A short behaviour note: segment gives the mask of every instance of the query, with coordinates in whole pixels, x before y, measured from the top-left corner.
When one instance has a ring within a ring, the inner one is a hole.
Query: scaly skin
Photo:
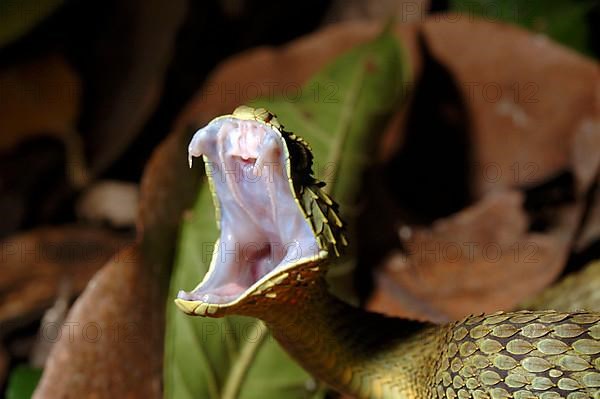
[[[306,284],[301,295],[286,293],[285,282],[277,289],[277,301],[262,301],[246,313],[264,320],[280,344],[307,370],[336,389],[359,398],[430,398],[433,391],[435,374],[432,365],[439,363],[450,328],[446,327],[426,326],[422,323],[386,317],[381,315],[367,312],[344,303],[328,293],[324,279],[320,278]]]
[[[460,322],[439,326],[382,316],[347,305],[329,294],[324,278],[327,265],[346,243],[335,203],[320,189],[324,186],[312,176],[310,147],[295,135],[286,132],[274,116],[265,110],[244,107],[234,112],[233,117],[265,124],[281,133],[287,147],[282,149],[289,157],[290,186],[299,208],[310,225],[321,251],[318,257],[294,264],[275,274],[268,276],[233,302],[226,304],[205,303],[199,300],[176,299],[177,305],[187,314],[214,317],[236,314],[256,317],[264,320],[282,346],[310,372],[337,389],[358,398],[428,399],[432,398],[517,399],[600,399],[600,313],[583,312],[525,311],[470,317]]]
[[[564,313],[552,311],[523,311],[471,317],[459,322],[441,326],[436,326],[374,314],[345,304],[328,293],[325,281],[320,278],[303,284],[301,296],[293,292],[299,288],[295,275],[291,275],[268,291],[276,297],[259,297],[253,305],[231,312],[257,317],[265,321],[283,347],[309,371],[338,390],[360,398],[399,398],[414,399],[437,398],[539,398],[600,399],[600,314],[585,312]]]

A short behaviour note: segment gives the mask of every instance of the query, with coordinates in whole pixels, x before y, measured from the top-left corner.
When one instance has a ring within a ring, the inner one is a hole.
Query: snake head
[[[215,244],[209,270],[200,284],[190,292],[180,291],[175,302],[180,309],[191,315],[218,317],[233,313],[251,315],[273,303],[292,302],[301,291],[293,288],[309,283],[321,274],[325,261],[339,254],[339,248],[346,245],[342,223],[337,214],[337,206],[322,189],[323,184],[315,180],[307,160],[312,160],[310,148],[303,140],[285,131],[274,115],[263,109],[238,107],[233,114],[216,118],[205,127],[196,132],[189,146],[190,166],[194,157],[203,157],[217,215],[220,236]],[[301,167],[294,167],[294,162],[301,163]]]

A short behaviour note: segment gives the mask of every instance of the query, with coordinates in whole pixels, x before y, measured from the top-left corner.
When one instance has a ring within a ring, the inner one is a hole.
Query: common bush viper
[[[214,317],[236,314],[256,317],[265,321],[278,341],[309,371],[338,390],[360,398],[390,398],[423,399],[431,398],[600,399],[600,313],[585,312],[523,311],[469,317],[459,322],[437,325],[386,317],[350,306],[328,293],[324,272],[347,243],[336,204],[323,189],[324,185],[313,177],[311,148],[299,137],[286,131],[274,115],[263,109],[239,107],[230,115],[217,118],[196,133],[189,147],[190,158],[203,155],[214,199],[220,231],[209,270],[203,281],[191,293],[181,292],[175,302],[187,314]]]

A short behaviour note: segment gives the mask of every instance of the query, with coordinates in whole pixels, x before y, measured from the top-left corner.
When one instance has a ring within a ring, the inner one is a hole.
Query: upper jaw
[[[252,120],[242,120],[232,117],[221,117],[213,121],[194,135],[189,147],[190,158],[203,155],[211,187],[216,193],[216,205],[220,221],[221,235],[215,246],[209,270],[201,283],[191,292],[180,292],[175,302],[183,311],[189,314],[213,316],[217,317],[233,307],[250,304],[257,295],[263,295],[271,282],[280,280],[290,270],[315,263],[327,257],[327,252],[320,249],[314,234],[296,197],[290,177],[289,153],[281,133],[270,125]]]

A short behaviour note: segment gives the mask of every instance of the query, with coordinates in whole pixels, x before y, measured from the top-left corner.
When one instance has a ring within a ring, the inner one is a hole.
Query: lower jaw
[[[181,291],[177,298],[190,301],[197,301],[212,304],[223,304],[231,302],[240,297],[247,288],[240,285],[234,282],[230,282],[212,291],[203,291],[187,293]]]

